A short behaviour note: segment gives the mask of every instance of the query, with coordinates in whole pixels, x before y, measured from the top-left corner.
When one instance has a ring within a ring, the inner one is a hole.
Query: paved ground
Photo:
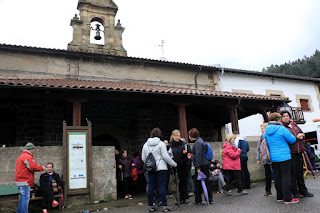
[[[192,204],[190,205],[181,205],[181,207],[174,206],[175,199],[173,198],[168,199],[169,205],[173,206],[175,212],[192,213],[196,212],[207,213],[218,212],[222,213],[226,212],[249,213],[270,213],[268,212],[277,213],[305,213],[307,212],[320,213],[320,176],[315,180],[311,178],[306,179],[306,183],[307,187],[311,193],[314,193],[315,197],[311,198],[302,198],[299,203],[286,205],[281,202],[277,202],[275,196],[271,197],[264,197],[264,185],[261,183],[253,185],[252,189],[248,190],[249,194],[245,196],[236,196],[235,190],[233,190],[233,196],[227,197],[220,194],[214,194],[214,205],[201,206]],[[63,212],[82,212],[87,209],[91,212],[124,213],[134,213],[147,212],[147,200],[146,196],[140,196],[130,200],[126,200],[122,199],[108,203],[102,203],[91,205],[80,207],[82,208],[76,207],[66,208]],[[194,196],[189,199],[194,201]],[[275,188],[271,189],[275,194]],[[108,207],[108,210],[103,209]]]

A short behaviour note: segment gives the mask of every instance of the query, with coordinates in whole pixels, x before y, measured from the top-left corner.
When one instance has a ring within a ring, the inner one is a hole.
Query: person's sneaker
[[[274,195],[270,192],[267,192],[263,195],[266,196],[271,196]]]
[[[232,196],[231,192],[230,191],[226,191],[226,189],[223,194],[226,196]]]
[[[42,209],[42,212],[44,213],[48,213],[47,209]]]
[[[241,190],[243,191],[237,193],[238,196],[247,195],[249,193],[245,190]]]
[[[190,192],[189,191],[188,196],[193,196],[194,194],[194,192]]]
[[[194,204],[198,205],[206,205],[206,202],[204,201],[200,202]]]
[[[314,194],[308,192],[308,193],[301,195],[304,197],[314,197]]]
[[[293,198],[292,200],[288,201],[283,201],[284,204],[290,204],[299,202],[299,199],[297,198]]]
[[[154,212],[155,210],[154,206],[148,206],[149,213],[150,212]]]
[[[55,207],[59,205],[59,203],[55,200],[53,200],[52,203],[52,207]]]
[[[189,199],[185,199],[187,200],[183,200],[182,203],[183,204],[190,204],[190,203]]]
[[[213,201],[209,201],[209,204],[213,204]]]
[[[169,206],[163,206],[162,211],[162,212],[166,212],[174,210],[173,209],[173,208]]]
[[[283,202],[283,199],[277,199],[278,202]]]
[[[130,194],[127,195],[129,196],[127,197],[132,198],[132,195]]]
[[[125,195],[125,199],[129,199],[129,195]]]

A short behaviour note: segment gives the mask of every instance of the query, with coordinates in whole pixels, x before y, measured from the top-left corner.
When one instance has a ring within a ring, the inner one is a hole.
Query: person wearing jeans
[[[157,209],[153,204],[155,187],[157,188],[163,206],[162,209],[163,212],[171,211],[173,208],[167,205],[166,192],[166,183],[168,171],[168,165],[176,168],[177,164],[174,160],[172,160],[168,154],[167,149],[165,145],[161,140],[162,136],[162,132],[159,128],[155,128],[150,132],[150,137],[144,145],[142,149],[142,160],[144,163],[151,152],[153,156],[156,163],[156,171],[149,172],[147,173],[148,179],[147,177],[148,185],[148,208],[149,212],[153,212]]]
[[[31,190],[30,186],[24,185],[26,186],[18,186],[18,188],[20,192],[20,200],[18,206],[17,213],[28,213],[28,207],[30,195],[30,188]]]

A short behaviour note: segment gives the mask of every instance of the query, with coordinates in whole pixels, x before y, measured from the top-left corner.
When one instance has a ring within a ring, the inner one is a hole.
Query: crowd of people
[[[248,142],[237,133],[227,135],[221,151],[222,163],[213,159],[211,146],[201,138],[198,130],[194,127],[188,132],[189,140],[193,145],[191,149],[179,130],[173,130],[169,141],[163,140],[162,130],[155,128],[151,131],[150,136],[143,146],[142,152],[135,152],[132,160],[128,155],[127,150],[115,150],[116,162],[116,172],[118,193],[126,199],[132,199],[132,193],[148,193],[148,209],[151,213],[161,207],[163,212],[174,210],[168,205],[167,197],[171,194],[169,190],[169,180],[173,176],[177,186],[177,196],[176,201],[177,205],[190,203],[189,197],[194,193],[195,205],[213,204],[213,195],[212,190],[213,182],[218,181],[218,192],[227,196],[231,196],[233,183],[237,190],[237,196],[247,195],[250,188],[250,174],[247,167],[249,147]],[[299,202],[301,197],[313,197],[305,185],[303,174],[303,158],[308,158],[312,162],[311,150],[304,140],[305,136],[301,129],[291,119],[291,115],[287,110],[280,113],[270,113],[269,122],[261,125],[261,136],[258,142],[256,159],[258,165],[261,165],[261,151],[262,141],[266,139],[270,156],[270,162],[264,164],[265,178],[265,196],[272,196],[271,185],[274,177],[277,200],[286,204]],[[33,157],[35,146],[31,143],[27,143],[25,149],[17,160],[15,180],[20,192],[20,200],[17,212],[28,212],[28,205],[30,194],[30,190],[34,185],[34,172],[43,171],[44,167],[37,164]],[[59,192],[61,185],[60,176],[54,172],[53,163],[47,163],[45,173],[41,175],[40,180],[41,186],[39,190],[44,198],[42,206],[43,212],[46,213],[48,203],[54,207],[59,204],[54,198],[54,194]],[[191,175],[192,165],[196,174]]]

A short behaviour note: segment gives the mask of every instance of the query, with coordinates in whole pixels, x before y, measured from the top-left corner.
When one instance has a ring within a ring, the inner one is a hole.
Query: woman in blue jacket
[[[299,202],[299,199],[292,197],[291,190],[291,156],[290,151],[289,144],[292,144],[296,142],[296,138],[283,126],[281,122],[281,115],[278,113],[271,113],[269,118],[270,120],[269,124],[266,128],[264,137],[265,136],[269,147],[271,162],[272,160],[272,166],[274,174],[276,191],[277,191],[277,201],[283,201],[284,204],[294,203]]]

